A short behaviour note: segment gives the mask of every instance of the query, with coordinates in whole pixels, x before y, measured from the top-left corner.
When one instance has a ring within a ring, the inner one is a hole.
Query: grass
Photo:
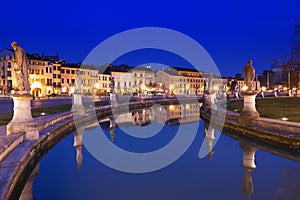
[[[34,117],[38,117],[53,114],[61,112],[70,111],[72,106],[72,104],[66,104],[64,105],[59,105],[47,107],[38,108],[32,109],[32,116]],[[10,112],[8,113],[0,114],[0,125],[5,125],[7,124],[12,120],[13,114],[14,113]],[[85,107],[89,107],[91,105],[99,106],[102,105],[107,105],[108,102],[90,102],[92,103],[88,103],[84,104]],[[44,114],[41,114],[42,113]]]
[[[257,99],[256,102],[256,106],[257,110],[260,114],[261,117],[276,119],[281,119],[287,118],[288,121],[299,122],[300,124],[300,98],[295,97],[292,97],[288,98],[271,98]],[[243,101],[234,101],[236,102],[231,102],[227,103],[227,110],[229,110],[237,112],[241,112],[243,105]]]

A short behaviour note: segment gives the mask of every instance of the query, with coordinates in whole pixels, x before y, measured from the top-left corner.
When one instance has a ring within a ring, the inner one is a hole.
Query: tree
[[[295,18],[294,35],[294,36],[292,40],[292,45],[291,58],[290,60],[291,62],[297,64],[295,63],[300,64],[300,20],[296,19]]]

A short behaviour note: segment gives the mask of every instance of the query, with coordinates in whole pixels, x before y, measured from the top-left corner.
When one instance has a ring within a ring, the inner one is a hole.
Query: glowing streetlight
[[[242,91],[246,91],[248,88],[249,87],[245,85],[242,87]]]

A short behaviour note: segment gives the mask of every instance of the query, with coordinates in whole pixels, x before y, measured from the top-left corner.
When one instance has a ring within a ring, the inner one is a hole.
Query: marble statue
[[[243,70],[245,83],[247,87],[247,90],[250,91],[252,87],[252,83],[254,80],[255,74],[255,70],[253,66],[252,65],[252,60],[249,60],[247,65],[244,68],[244,72]]]
[[[75,81],[76,87],[76,92],[82,92],[82,82],[81,73],[79,69],[76,73],[76,77]]]
[[[25,51],[16,43],[18,42],[12,42],[11,45],[13,48],[15,52],[13,59],[14,64],[15,78],[17,86],[18,87],[14,89],[17,91],[30,93],[29,74],[29,67],[27,61],[27,57]]]
[[[213,83],[213,77],[212,73],[209,74],[208,83],[208,88],[209,92],[213,89],[213,85],[212,87]]]
[[[114,88],[115,88],[115,84],[114,77],[112,77],[110,83],[110,89],[112,94],[114,94],[115,93]]]

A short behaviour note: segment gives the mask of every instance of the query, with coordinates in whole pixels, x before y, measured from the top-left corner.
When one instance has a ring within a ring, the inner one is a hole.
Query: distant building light
[[[246,91],[248,88],[245,84],[242,88],[243,91]]]
[[[284,117],[282,117],[281,120],[286,121],[288,121],[288,118]]]
[[[43,113],[41,113],[39,114],[43,116],[47,114],[45,112],[41,112]]]

